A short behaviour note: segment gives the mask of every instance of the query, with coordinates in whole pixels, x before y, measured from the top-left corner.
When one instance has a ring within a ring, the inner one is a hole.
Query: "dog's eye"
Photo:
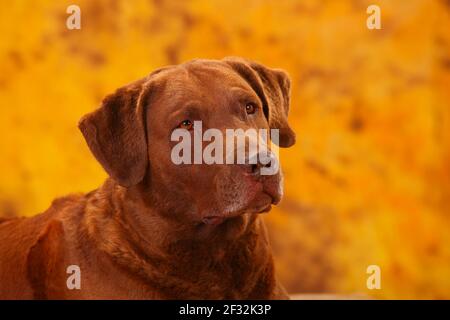
[[[256,112],[256,108],[255,104],[251,103],[247,103],[245,107],[247,115],[248,114],[254,114]]]
[[[182,121],[179,125],[179,128],[183,129],[190,130],[193,128],[193,124],[192,121],[188,120],[186,120]]]

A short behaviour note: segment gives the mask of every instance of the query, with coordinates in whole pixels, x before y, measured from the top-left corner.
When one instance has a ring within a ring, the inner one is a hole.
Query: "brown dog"
[[[275,278],[272,256],[264,224],[258,213],[266,212],[281,199],[281,174],[266,176],[258,174],[261,165],[175,165],[170,157],[172,147],[171,132],[179,127],[191,130],[191,121],[201,120],[204,127],[222,130],[229,128],[279,128],[281,148],[294,145],[295,137],[287,122],[290,81],[283,71],[268,68],[253,62],[237,58],[227,58],[223,60],[195,60],[181,65],[162,68],[106,97],[100,108],[82,118],[79,126],[92,152],[110,177],[100,188],[85,195],[74,195],[55,200],[46,212],[31,218],[14,219],[0,222],[0,298],[9,299],[262,299],[288,298]],[[81,288],[70,288],[68,266],[77,265]]]

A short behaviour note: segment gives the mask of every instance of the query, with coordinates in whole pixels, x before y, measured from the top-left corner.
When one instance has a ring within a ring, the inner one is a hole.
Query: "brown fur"
[[[243,59],[229,58],[220,61],[200,60],[158,70],[105,98],[101,107],[80,121],[80,128],[92,152],[110,177],[100,188],[85,195],[74,195],[55,200],[47,211],[34,217],[0,221],[0,298],[5,299],[264,299],[287,298],[286,293],[275,278],[273,261],[265,227],[259,213],[268,210],[267,205],[278,203],[281,196],[276,188],[281,182],[281,176],[248,177],[242,165],[175,166],[167,159],[172,145],[166,138],[173,124],[183,118],[171,120],[172,114],[184,109],[181,105],[192,97],[209,127],[222,128],[280,128],[280,146],[287,147],[294,143],[295,137],[287,122],[289,102],[289,79],[283,71],[271,69]],[[81,270],[81,289],[69,290],[66,285],[68,265],[78,265]],[[252,100],[261,112],[249,117],[234,107],[242,101]],[[211,217],[221,222],[216,224],[207,223]]]

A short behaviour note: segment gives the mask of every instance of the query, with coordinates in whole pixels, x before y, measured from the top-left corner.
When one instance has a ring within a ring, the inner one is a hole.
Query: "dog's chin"
[[[209,225],[219,225],[227,220],[235,218],[240,216],[244,214],[257,214],[269,212],[271,208],[274,201],[272,196],[264,192],[262,192],[255,197],[246,201],[240,207],[227,209],[223,210],[219,213],[207,215],[202,219],[202,223]]]
[[[210,208],[210,210],[204,210],[197,221],[198,236],[201,238],[222,237],[231,238],[238,236],[247,230],[252,221],[254,221],[257,215],[266,213],[270,211],[273,205],[279,204],[282,194],[279,179],[271,177],[262,180],[256,180],[250,176],[248,179],[243,180],[244,183],[234,189],[234,198],[229,198],[224,201],[217,201],[227,204],[221,208]]]
[[[241,213],[229,217],[223,218],[214,217],[212,221],[200,223],[197,228],[197,240],[216,240],[220,239],[225,241],[239,238],[248,228],[254,218],[255,214],[247,213]]]
[[[272,197],[266,193],[262,192],[257,196],[246,203],[240,208],[234,208],[231,210],[213,214],[205,215],[197,225],[197,234],[199,239],[221,238],[226,239],[233,239],[244,233],[252,222],[256,217],[256,215],[266,213],[270,211],[274,202]]]

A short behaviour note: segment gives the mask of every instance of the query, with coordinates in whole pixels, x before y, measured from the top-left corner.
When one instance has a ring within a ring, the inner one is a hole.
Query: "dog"
[[[295,142],[295,134],[287,122],[290,94],[290,80],[286,72],[238,57],[229,57],[221,60],[193,60],[179,65],[164,67],[153,72],[146,77],[125,86],[105,98],[100,107],[80,120],[79,127],[90,150],[109,176],[101,187],[86,194],[75,194],[54,200],[49,209],[35,217],[6,219],[0,222],[0,299],[287,299],[288,295],[276,278],[273,259],[266,229],[260,213],[268,212],[282,197],[282,172],[265,176],[259,174],[261,164],[204,165],[175,165],[169,157],[174,143],[169,137],[175,128],[191,130],[191,121],[200,120],[207,128],[279,129],[279,147],[291,147]],[[78,272],[78,287],[70,287],[71,269]]]

